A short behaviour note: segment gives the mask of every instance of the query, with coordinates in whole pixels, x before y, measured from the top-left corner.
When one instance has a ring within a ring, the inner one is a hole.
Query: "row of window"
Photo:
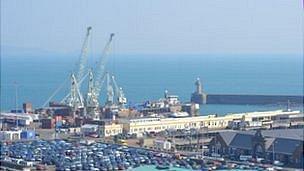
[[[257,117],[252,118],[252,121],[256,121],[271,120],[280,120],[289,119],[289,116],[285,115],[281,116],[271,116]]]
[[[106,132],[105,130],[106,134],[115,134],[122,133],[122,130],[120,129],[114,129],[112,130],[106,130]]]
[[[225,121],[211,121],[206,122],[196,123],[197,122],[187,124],[187,123],[183,125],[179,124],[180,125],[174,125],[168,126],[170,125],[164,126],[147,127],[130,129],[131,134],[132,133],[137,132],[150,131],[154,131],[152,130],[158,131],[168,129],[176,129],[193,128],[199,128],[201,126],[218,126],[222,127],[227,125],[227,122]]]
[[[228,123],[227,122],[222,120],[220,121],[215,121],[201,122],[201,125],[204,126],[224,126]]]
[[[158,119],[152,118],[154,119],[145,119],[135,120],[131,120],[131,123],[140,123],[149,122],[158,121],[161,119],[157,118]]]

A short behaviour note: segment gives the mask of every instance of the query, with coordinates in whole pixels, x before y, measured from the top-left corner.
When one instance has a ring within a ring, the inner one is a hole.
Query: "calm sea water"
[[[150,99],[158,99],[162,97],[165,89],[169,90],[169,93],[178,95],[182,101],[189,101],[191,93],[194,91],[194,82],[197,77],[200,77],[203,83],[204,89],[207,93],[230,94],[270,94],[299,95],[303,94],[303,58],[299,55],[117,55],[111,56],[107,66],[109,71],[114,74],[119,85],[124,88],[125,93],[130,103],[135,104]],[[17,82],[17,103],[20,108],[23,101],[33,102],[34,107],[40,107],[63,82],[66,82],[60,92],[55,96],[54,100],[59,100],[63,98],[68,91],[69,76],[75,67],[78,57],[42,55],[43,56],[4,56],[1,60],[1,110],[8,110],[15,107],[15,93],[14,82]],[[210,105],[202,106],[201,110],[202,114],[215,113],[221,114],[233,112],[256,111],[268,110],[284,108],[285,103],[275,105],[260,106],[232,105]],[[96,58],[91,57],[89,62],[91,66],[95,65]],[[84,83],[83,89],[85,89],[87,83]]]
[[[138,167],[130,170],[134,171],[158,171],[160,170],[156,169],[156,166],[152,165],[145,165],[143,166]],[[173,167],[169,167],[171,168],[167,171],[189,171],[190,169],[181,168]],[[241,169],[230,169],[230,171],[244,171]],[[253,170],[245,170],[248,171],[255,171]],[[227,171],[225,170],[218,170],[221,171]]]
[[[156,170],[156,166],[152,165],[146,165],[142,166],[135,168],[129,170],[136,171],[159,171],[157,168]],[[191,169],[180,168],[172,167],[168,170],[183,171],[188,171]]]

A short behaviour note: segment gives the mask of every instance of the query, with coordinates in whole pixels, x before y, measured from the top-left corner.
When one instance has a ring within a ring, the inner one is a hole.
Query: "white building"
[[[172,144],[172,143],[166,140],[163,140],[157,139],[155,140],[154,141],[154,148],[158,150],[171,150]]]
[[[0,140],[7,141],[11,141],[18,140],[20,139],[20,135],[22,131],[20,130],[16,131],[0,131]]]
[[[118,134],[124,133],[123,132],[123,125],[121,124],[116,123],[112,122],[108,123],[105,123],[105,124],[101,126],[100,130],[101,132],[101,136],[105,137],[114,136]]]
[[[170,105],[175,105],[180,103],[179,98],[177,95],[168,95],[166,98],[167,103]]]
[[[35,119],[37,118],[37,115],[32,114],[18,113],[1,113],[0,118],[2,120],[5,122],[14,123],[16,124],[18,120],[18,123],[20,126],[23,125],[27,126],[31,124],[34,120]]]
[[[96,133],[97,135],[99,127],[98,125],[90,124],[84,124],[86,125],[82,125],[81,128],[81,132],[85,135],[93,134]]]
[[[247,125],[252,126],[263,125],[263,123],[257,123],[262,122],[281,119],[284,115],[284,117],[292,115],[299,114],[301,111],[289,111],[278,110],[274,111],[260,112],[255,112],[235,114],[229,114],[225,116],[210,115],[206,116],[185,117],[179,118],[180,117],[174,118],[166,118],[156,117],[144,118],[126,119],[122,119],[118,121],[123,124],[124,132],[131,134],[141,134],[145,132],[158,132],[163,131],[167,129],[192,129],[190,128],[198,129],[203,127],[207,127],[210,129],[223,129],[228,127],[231,122],[243,122],[250,123]]]

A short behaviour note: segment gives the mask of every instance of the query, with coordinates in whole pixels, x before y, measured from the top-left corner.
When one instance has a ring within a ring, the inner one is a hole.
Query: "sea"
[[[158,171],[160,170],[156,169],[156,166],[152,165],[145,165],[143,166],[138,167],[130,170],[134,171]],[[169,167],[171,168],[166,171],[188,171],[192,169],[189,169],[175,167]],[[229,171],[244,171],[241,169],[230,169]],[[256,170],[252,170],[246,169],[246,171],[254,171]],[[220,171],[227,171],[229,170],[217,170]]]
[[[165,89],[172,95],[178,95],[181,101],[185,102],[190,101],[191,93],[195,90],[194,83],[198,77],[202,82],[204,92],[212,94],[254,94],[277,95],[303,95],[303,55],[287,54],[188,54],[172,54],[168,55],[150,54],[111,54],[107,62],[106,70],[115,77],[118,85],[122,87],[127,98],[129,106],[135,106],[149,100],[156,100],[163,98]],[[69,91],[71,73],[77,71],[77,67],[78,55],[73,55],[49,54],[31,55],[23,55],[1,56],[1,111],[8,111],[16,108],[21,109],[23,102],[31,102],[36,109],[47,104],[49,98],[54,95],[51,101],[61,101]],[[267,105],[204,105],[200,106],[201,115],[214,114],[222,115],[230,113],[235,113],[286,109],[287,103]],[[86,70],[91,68],[95,71],[99,56],[90,54]],[[102,86],[101,99],[103,102],[106,95],[105,86]],[[87,79],[82,84],[81,92],[85,92],[87,88]],[[291,103],[291,107],[295,109],[302,109],[302,107]],[[58,89],[58,93],[53,93]]]

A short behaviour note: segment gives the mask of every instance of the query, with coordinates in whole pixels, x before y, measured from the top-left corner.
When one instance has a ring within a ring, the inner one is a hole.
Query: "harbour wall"
[[[287,104],[289,100],[289,102],[295,104],[303,104],[304,95],[247,95],[227,94],[198,94],[194,93],[191,97],[191,101],[196,103],[203,104],[229,104],[250,105],[255,105],[276,104]]]

